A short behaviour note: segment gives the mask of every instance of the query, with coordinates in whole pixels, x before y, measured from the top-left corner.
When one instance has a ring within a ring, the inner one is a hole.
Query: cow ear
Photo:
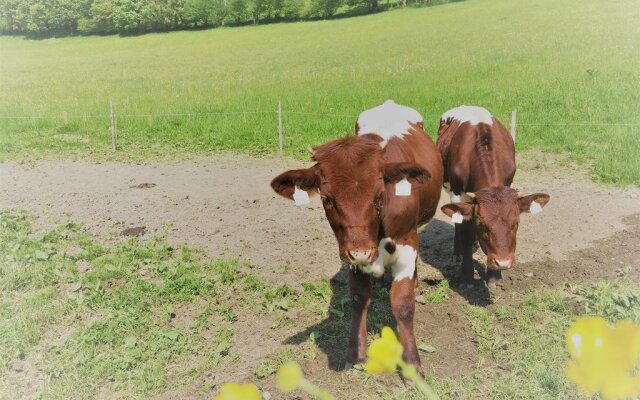
[[[422,183],[426,182],[431,176],[431,174],[423,168],[413,163],[399,162],[401,163],[389,163],[385,164],[383,174],[384,172],[384,179],[385,183],[396,183],[404,178]]]
[[[450,217],[454,222],[458,223],[463,222],[459,219],[466,221],[470,221],[473,216],[474,205],[469,203],[459,202],[455,203],[451,203],[447,204],[441,207],[441,211],[446,215]]]
[[[318,187],[318,177],[315,168],[310,168],[306,169],[290,170],[279,175],[271,181],[271,186],[274,191],[285,198],[292,199],[296,188],[306,191],[311,195]]]
[[[550,198],[549,194],[541,193],[536,193],[531,195],[523,196],[518,198],[518,205],[521,213],[526,212],[531,212],[532,214],[536,214],[542,211],[542,208],[549,202]]]

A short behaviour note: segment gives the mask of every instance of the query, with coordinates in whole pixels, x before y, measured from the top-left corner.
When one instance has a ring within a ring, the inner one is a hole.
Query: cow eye
[[[325,197],[322,197],[323,206],[326,208],[332,208],[333,206],[333,202],[329,197],[323,196]]]

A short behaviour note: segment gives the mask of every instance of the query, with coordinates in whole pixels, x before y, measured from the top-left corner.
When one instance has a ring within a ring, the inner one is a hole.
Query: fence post
[[[512,110],[511,120],[511,124],[510,128],[511,128],[510,132],[514,143],[515,145],[516,135],[516,118],[517,110],[515,109]]]
[[[278,102],[278,120],[279,142],[279,155],[282,160],[283,154],[283,136],[282,115],[282,106],[281,99],[279,99]]]
[[[112,144],[112,151],[116,152],[116,137],[117,139],[116,125],[115,114],[113,102],[112,100],[109,101],[110,109],[111,130]]]

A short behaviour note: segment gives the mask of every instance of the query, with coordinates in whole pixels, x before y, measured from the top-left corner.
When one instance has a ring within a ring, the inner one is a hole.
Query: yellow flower
[[[213,400],[261,400],[261,396],[259,391],[255,385],[251,384],[226,383],[222,387],[220,393]]]
[[[572,358],[568,363],[567,372],[569,379],[577,385],[585,395],[591,396],[599,392],[606,399],[621,399],[640,395],[640,377],[630,375],[640,358],[640,326],[624,321],[611,328],[604,319],[597,317],[586,317],[578,320],[567,330],[566,341],[568,350]]]
[[[303,374],[301,368],[297,363],[293,362],[288,362],[281,366],[277,373],[277,384],[280,389],[284,392],[289,392],[297,388],[300,384],[303,378]]]
[[[403,349],[392,329],[388,327],[384,327],[381,333],[381,337],[373,341],[370,346],[367,353],[368,359],[364,367],[366,371],[372,374],[378,374],[394,372],[399,364],[402,360],[402,355]]]

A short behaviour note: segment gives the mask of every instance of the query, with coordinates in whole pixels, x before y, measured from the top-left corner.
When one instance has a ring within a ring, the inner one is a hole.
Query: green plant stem
[[[428,400],[439,400],[439,396],[437,394],[430,386],[417,372],[414,366],[408,364],[401,359],[398,364],[400,366],[402,374],[405,378],[411,380],[415,385],[420,392],[425,395]]]
[[[306,379],[303,378],[300,383],[299,387],[316,398],[320,400],[335,400],[334,396],[320,388],[315,385]]]

